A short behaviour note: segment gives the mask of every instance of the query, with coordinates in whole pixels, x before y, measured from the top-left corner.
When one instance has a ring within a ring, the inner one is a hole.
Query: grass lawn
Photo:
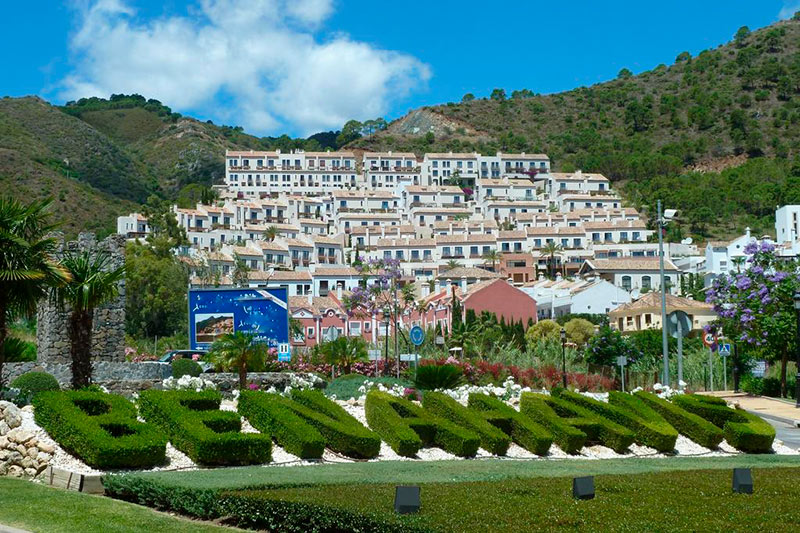
[[[172,516],[140,506],[108,498],[52,488],[22,480],[0,477],[0,524],[37,532],[57,533],[128,532],[213,532],[218,533],[239,531],[234,529]]]
[[[563,477],[584,475],[633,474],[652,472],[707,469],[730,469],[736,467],[768,468],[775,467],[800,467],[800,456],[756,455],[741,455],[730,457],[639,458],[633,459],[586,460],[537,460],[527,461],[494,459],[480,460],[422,462],[404,461],[368,462],[275,468],[257,466],[173,472],[161,472],[129,474],[145,482],[167,487],[195,488],[211,490],[229,490],[245,488],[330,484],[430,483],[481,481],[495,481],[514,478]]]
[[[406,524],[426,527],[433,531],[445,533],[543,531],[793,531],[800,522],[800,468],[774,468],[754,470],[755,492],[751,495],[733,494],[731,490],[731,472],[718,470],[652,473],[637,475],[604,475],[595,479],[596,499],[588,501],[574,501],[571,496],[571,478],[508,479],[503,481],[422,484],[421,489],[421,512],[417,517],[402,518]],[[336,487],[325,486],[243,491],[242,496],[316,503],[361,512],[378,513],[392,518],[393,484]]]

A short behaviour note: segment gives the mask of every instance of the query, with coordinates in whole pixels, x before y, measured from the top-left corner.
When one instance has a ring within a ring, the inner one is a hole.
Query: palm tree
[[[60,306],[68,305],[71,309],[68,321],[68,333],[70,340],[70,351],[72,362],[72,386],[76,389],[88,386],[91,380],[91,358],[93,315],[95,309],[119,295],[119,283],[124,277],[124,266],[114,267],[111,263],[111,256],[104,252],[93,253],[88,251],[66,253],[62,260],[62,265],[69,273],[71,279],[63,285],[55,288],[54,295]]]
[[[555,259],[556,255],[561,255],[563,249],[560,244],[558,244],[553,241],[549,241],[541,248],[540,252],[549,256],[548,261],[548,268],[550,277],[555,277]]]
[[[56,227],[50,221],[49,206],[50,200],[39,201],[26,205],[16,200],[0,196],[0,347],[4,344],[7,334],[7,323],[12,316],[32,316],[35,312],[37,302],[47,295],[49,288],[62,284],[69,280],[69,274],[53,257],[58,245],[57,240],[46,235]],[[0,385],[2,381],[2,369],[4,361],[3,350],[0,350]]]
[[[266,240],[271,242],[275,240],[275,238],[279,235],[279,231],[277,227],[273,225],[267,227],[264,233],[264,237]]]
[[[358,336],[351,337],[341,336],[334,340],[319,345],[318,351],[323,357],[328,364],[340,366],[344,374],[349,374],[353,363],[367,359],[367,345],[363,338]]]
[[[212,345],[209,354],[209,360],[227,370],[234,370],[238,372],[240,389],[244,389],[247,385],[247,375],[248,367],[252,368],[263,365],[268,351],[267,344],[255,342],[254,335],[241,332],[235,332],[220,336]]]
[[[451,259],[447,262],[446,267],[446,271],[452,270],[456,268],[462,267],[461,263],[454,259]]]
[[[744,256],[736,256],[731,259],[731,262],[735,265],[737,269],[737,273],[741,273],[741,266],[744,265],[744,264],[746,260]]]
[[[494,249],[491,249],[483,254],[482,258],[486,261],[490,261],[492,266],[492,271],[495,272],[495,264],[500,261],[501,257],[501,253]]]

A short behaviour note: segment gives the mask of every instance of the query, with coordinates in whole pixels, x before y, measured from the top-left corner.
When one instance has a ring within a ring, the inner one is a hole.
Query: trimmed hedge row
[[[628,394],[615,391],[609,392],[609,403],[602,402],[581,394],[557,387],[553,392],[555,396],[589,409],[601,417],[608,419],[634,432],[636,443],[652,447],[661,452],[669,452],[673,450],[677,439],[678,433],[666,420],[657,413]],[[611,403],[613,398],[616,398],[615,405]]]
[[[587,434],[587,442],[601,444],[612,449],[618,453],[625,453],[635,439],[635,434],[627,428],[581,405],[557,396],[549,396],[546,400],[551,407],[570,424]]]
[[[704,447],[712,449],[716,448],[724,438],[722,431],[709,421],[695,414],[681,408],[677,405],[659,397],[655,394],[643,391],[638,391],[634,395],[660,414],[680,433]]]
[[[775,429],[768,423],[759,417],[742,410],[729,408],[724,400],[717,398],[693,394],[691,395],[677,395],[673,398],[673,402],[684,409],[708,420],[718,427],[722,428],[725,439],[730,445],[741,451],[749,453],[770,453],[775,436]]]
[[[141,415],[148,421],[160,427],[169,437],[171,443],[197,463],[211,465],[238,465],[264,463],[269,461],[271,456],[271,439],[269,435],[251,433],[247,434],[241,433],[241,422],[239,413],[220,411],[221,395],[216,391],[165,391],[149,390],[141,393],[139,403]]]
[[[352,416],[342,407],[326,397],[320,390],[293,390],[292,399],[296,402],[292,406],[297,413],[322,434],[328,447],[332,450],[350,457],[366,459],[377,457],[380,451],[381,439]]]
[[[522,414],[499,399],[485,394],[471,393],[468,398],[468,404],[470,408],[483,414],[489,422],[497,427],[510,436],[514,442],[536,455],[546,455],[553,442],[553,436],[548,429]]]
[[[321,458],[325,447],[325,439],[320,432],[298,415],[293,408],[291,400],[280,395],[257,391],[242,391],[238,401],[238,412],[243,416],[257,429],[262,433],[273,437],[277,443],[290,453],[304,459]]]
[[[564,451],[569,454],[577,454],[585,444],[587,440],[587,434],[569,423],[559,416],[547,402],[547,396],[540,394],[526,392],[521,395],[520,412],[537,422],[552,432],[554,442]]]
[[[434,415],[407,400],[395,397],[383,392],[371,391],[367,394],[365,405],[366,418],[370,427],[400,455],[413,457],[423,445],[434,445],[456,455],[464,457],[474,456],[480,445],[480,439],[475,433]]]
[[[240,527],[289,533],[331,533],[350,532],[373,533],[426,533],[434,530],[425,527],[401,522],[399,518],[391,515],[368,514],[333,506],[281,499],[267,490],[224,493],[219,503],[220,513]],[[418,520],[418,517],[406,517],[407,520]]]
[[[495,455],[505,455],[511,443],[511,438],[498,428],[490,423],[478,413],[465,407],[449,396],[443,393],[430,391],[425,393],[422,404],[428,411],[476,433],[481,438],[481,446],[486,450]]]
[[[155,425],[138,422],[135,406],[121,396],[99,392],[77,391],[39,392],[33,399],[35,421],[40,426],[67,451],[78,457],[91,467],[100,469],[137,468],[150,467],[165,463],[167,437]]]

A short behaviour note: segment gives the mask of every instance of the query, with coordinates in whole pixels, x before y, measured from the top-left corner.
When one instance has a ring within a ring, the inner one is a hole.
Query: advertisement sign
[[[259,288],[211,289],[190,289],[188,297],[189,301],[189,333],[191,349],[208,349],[215,340],[225,334],[239,331],[255,335],[255,339],[277,349],[280,344],[289,344],[289,326],[288,287],[277,287],[266,289]]]

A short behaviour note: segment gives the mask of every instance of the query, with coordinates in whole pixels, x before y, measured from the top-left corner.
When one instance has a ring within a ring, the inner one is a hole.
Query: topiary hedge
[[[478,413],[465,407],[448,395],[438,392],[428,391],[423,397],[422,405],[428,411],[476,433],[481,438],[481,446],[488,451],[495,455],[505,455],[512,439],[498,428],[490,423]]]
[[[551,395],[545,400],[554,410],[560,416],[570,424],[587,434],[587,442],[603,444],[618,453],[625,453],[635,439],[635,434],[627,428],[585,407],[560,397]]]
[[[692,395],[677,395],[672,398],[673,403],[688,411],[704,418],[718,427],[722,428],[725,439],[729,444],[739,450],[750,453],[767,453],[771,451],[775,435],[775,429],[768,423],[759,417],[742,410],[729,408],[723,399],[701,395],[690,394]]]
[[[596,400],[587,396],[560,388],[555,388],[552,395],[590,410],[599,416],[612,421],[634,432],[636,443],[652,447],[661,452],[673,451],[678,433],[669,423],[654,411],[643,404],[635,405],[639,403],[630,395],[613,391],[609,393],[609,398],[616,396],[617,405]],[[623,404],[624,408],[620,408],[619,404]]]
[[[366,395],[365,412],[369,426],[400,455],[413,457],[423,445],[435,445],[450,453],[464,457],[474,456],[480,445],[480,439],[475,433],[434,415],[408,400],[395,397],[383,392],[371,391]]]
[[[707,448],[716,448],[724,438],[722,431],[712,423],[705,419],[651,393],[639,390],[635,395],[666,419],[679,433],[684,435],[693,441]]]
[[[197,463],[211,465],[239,465],[269,462],[271,455],[271,435],[248,433],[241,433],[241,422],[239,413],[220,411],[221,395],[216,391],[163,391],[149,390],[141,393],[139,403],[141,415],[148,421],[160,427],[169,437],[171,443]]]
[[[534,420],[549,430],[553,435],[554,442],[565,452],[571,454],[577,454],[587,441],[587,434],[560,417],[547,402],[547,396],[534,393],[525,392],[521,395],[520,412]]]
[[[177,358],[171,362],[172,376],[177,379],[185,375],[188,375],[192,377],[198,377],[202,372],[202,368],[198,363],[191,359],[183,358]]]
[[[277,443],[290,453],[304,459],[321,458],[325,447],[325,439],[317,430],[294,411],[291,400],[280,395],[257,391],[242,391],[238,401],[238,412],[243,416],[257,429],[262,433],[273,437]]]
[[[325,439],[326,445],[332,450],[350,457],[366,459],[377,457],[380,451],[381,441],[377,434],[367,428],[333,401],[327,398],[322,392],[315,390],[302,390],[296,389],[291,392],[295,404],[294,409],[296,413],[302,417],[319,431]]]
[[[485,415],[488,421],[502,430],[511,437],[513,441],[529,451],[537,455],[547,455],[554,438],[549,430],[514,409],[501,400],[484,394],[470,393],[468,400],[469,408]]]
[[[12,388],[20,389],[20,396],[31,397],[39,392],[50,391],[59,391],[60,387],[56,378],[48,373],[32,371],[18,376],[11,384]]]
[[[91,467],[99,469],[146,468],[165,463],[167,437],[155,425],[138,422],[135,407],[123,397],[99,392],[77,391],[44,391],[33,397],[34,415],[36,423],[67,451],[78,457]]]

